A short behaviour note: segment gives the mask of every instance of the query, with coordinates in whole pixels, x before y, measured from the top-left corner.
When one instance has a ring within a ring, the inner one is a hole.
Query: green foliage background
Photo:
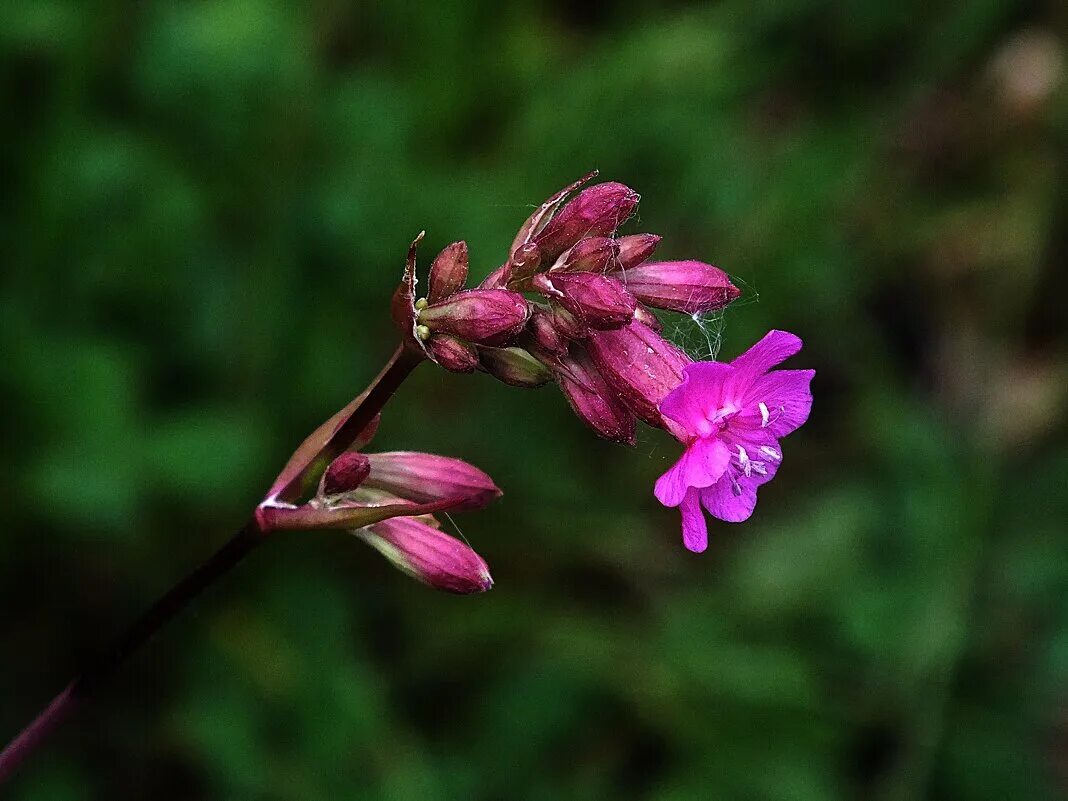
[[[41,0],[0,5],[0,177],[0,421],[3,539],[0,545],[0,737],[12,736],[90,654],[238,525],[302,435],[359,391],[392,349],[387,303],[412,235],[427,228],[424,259],[455,238],[468,239],[477,276],[495,268],[529,207],[594,166],[643,193],[638,229],[664,234],[664,257],[697,256],[721,265],[747,287],[746,299],[706,329],[685,318],[672,326],[693,354],[735,356],[771,326],[799,332],[807,346],[795,365],[816,367],[814,417],[786,443],[786,464],[746,526],[716,525],[705,556],[682,550],[676,514],[657,505],[650,484],[677,454],[667,436],[647,430],[633,451],[595,440],[552,388],[528,392],[422,367],[388,410],[375,447],[437,451],[477,462],[506,490],[500,503],[456,521],[492,567],[498,588],[482,598],[447,598],[410,582],[345,534],[279,536],[158,638],[21,773],[10,792],[21,799],[734,799],[1056,799],[1068,788],[1068,445],[1065,430],[1068,179],[1068,13],[1049,2],[648,2],[288,3],[265,0],[124,3]]]

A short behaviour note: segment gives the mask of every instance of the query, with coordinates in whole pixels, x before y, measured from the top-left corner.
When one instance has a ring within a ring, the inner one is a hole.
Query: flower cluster
[[[514,238],[509,258],[476,288],[464,291],[468,268],[467,244],[458,241],[444,249],[430,266],[428,296],[416,299],[414,292],[414,264],[410,264],[409,283],[401,287],[397,319],[427,356],[450,371],[469,372],[480,369],[510,384],[533,388],[554,379],[579,418],[602,437],[633,445],[637,420],[672,430],[657,407],[679,382],[691,358],[660,334],[661,326],[653,308],[696,314],[720,310],[740,295],[723,270],[700,261],[651,261],[661,237],[650,233],[619,235],[619,228],[635,212],[640,196],[626,185],[608,181],[579,190],[592,175],[553,195],[528,218]]]
[[[468,289],[469,257],[466,242],[452,243],[436,256],[429,269],[426,296],[416,296],[416,250],[422,235],[410,247],[404,278],[393,299],[393,315],[404,336],[402,350],[415,360],[428,359],[455,373],[482,371],[517,387],[536,387],[555,381],[578,417],[603,438],[633,445],[638,420],[669,432],[685,446],[683,456],[656,482],[655,495],[665,506],[681,508],[685,547],[698,552],[708,547],[704,511],[728,523],[746,520],[755,508],[757,487],[773,478],[783,457],[778,441],[806,421],[811,405],[811,370],[769,370],[800,349],[800,338],[775,330],[732,363],[696,362],[662,335],[656,309],[697,315],[724,308],[741,294],[723,270],[698,260],[653,261],[661,237],[650,233],[621,235],[619,230],[637,208],[638,194],[620,183],[608,182],[583,188],[592,175],[555,194],[535,210],[516,234],[508,258],[477,286]],[[461,593],[478,592],[492,586],[485,563],[470,547],[442,532],[432,512],[482,506],[501,494],[488,476],[461,460],[413,452],[364,455],[358,451],[374,434],[372,425],[323,472],[316,495],[302,504],[269,503],[264,509],[267,527],[349,528],[412,576],[439,588]],[[319,433],[330,437],[348,410]]]
[[[686,446],[682,459],[657,482],[656,497],[667,506],[681,506],[685,545],[693,551],[703,551],[708,540],[702,508],[728,523],[747,519],[755,506],[756,488],[773,477],[783,456],[776,441],[804,423],[811,405],[809,385],[814,371],[766,371],[801,348],[798,337],[775,331],[731,364],[697,362],[664,337],[655,309],[695,314],[721,310],[741,294],[723,270],[698,260],[652,261],[661,237],[650,233],[622,235],[618,231],[638,207],[639,195],[624,184],[608,182],[583,188],[593,174],[549,197],[523,224],[512,243],[509,257],[476,288],[467,290],[468,254],[465,242],[451,244],[436,257],[429,271],[429,293],[416,299],[414,248],[395,305],[395,316],[411,344],[445,369],[460,372],[484,371],[512,385],[531,388],[554,380],[579,418],[599,435],[619,443],[634,444],[637,420],[668,431]]]

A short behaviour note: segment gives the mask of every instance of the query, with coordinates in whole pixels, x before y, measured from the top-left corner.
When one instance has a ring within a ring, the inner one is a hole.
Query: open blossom
[[[770,370],[801,349],[801,339],[787,332],[773,330],[746,352],[729,363],[699,362],[685,366],[683,382],[665,397],[660,406],[661,413],[683,432],[686,449],[678,461],[655,482],[655,497],[666,506],[681,508],[684,546],[699,553],[707,548],[707,528],[702,506],[714,517],[727,522],[746,521],[755,508],[757,488],[773,478],[783,458],[778,440],[797,429],[807,420],[812,404],[810,386],[815,370]]]

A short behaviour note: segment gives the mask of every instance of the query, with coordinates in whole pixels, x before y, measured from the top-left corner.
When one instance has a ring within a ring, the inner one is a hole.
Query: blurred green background
[[[643,193],[639,218],[628,229],[663,233],[662,257],[703,257],[736,275],[747,295],[720,320],[673,322],[669,329],[696,356],[734,356],[772,326],[800,333],[807,345],[793,366],[817,368],[813,418],[786,442],[786,463],[747,525],[714,524],[708,553],[695,557],[680,546],[677,514],[656,504],[650,486],[678,452],[666,434],[645,430],[633,451],[594,439],[553,388],[523,393],[489,380],[421,368],[389,408],[374,448],[430,450],[466,458],[490,472],[507,494],[497,504],[456,521],[491,565],[498,586],[485,597],[451,598],[412,583],[344,534],[279,535],[153,642],[22,771],[9,790],[18,799],[742,799],[1053,799],[1068,794],[1068,449],[1064,413],[1067,385],[1068,9],[1059,2],[647,2],[289,3],[264,1],[98,2],[44,0],[0,5],[3,111],[0,127],[0,428],[4,531],[0,552],[0,738],[12,736],[87,657],[238,526],[300,438],[364,386],[393,348],[387,303],[413,234],[428,229],[422,263],[450,240],[468,240],[476,278],[496,267],[529,207],[593,167]]]

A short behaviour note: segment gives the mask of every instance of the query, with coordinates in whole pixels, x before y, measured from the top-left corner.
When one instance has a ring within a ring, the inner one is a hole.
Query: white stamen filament
[[[761,416],[761,428],[766,428],[770,421],[770,416],[768,408],[764,402],[760,402],[758,405]]]
[[[782,457],[780,452],[769,446],[761,446],[760,451],[766,456],[776,461],[781,461]]]
[[[750,459],[746,450],[743,446],[738,445],[738,459],[739,467],[747,478],[752,476],[753,471],[760,475],[767,475],[767,470],[764,462]]]

